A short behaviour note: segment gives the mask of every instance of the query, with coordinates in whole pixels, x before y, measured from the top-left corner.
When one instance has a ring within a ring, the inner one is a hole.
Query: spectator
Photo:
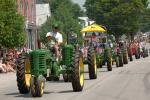
[[[3,64],[1,58],[0,60],[0,72],[5,73],[7,72],[7,69],[5,64]]]
[[[5,62],[6,66],[7,72],[15,72],[15,71],[11,65],[9,61],[7,61]]]

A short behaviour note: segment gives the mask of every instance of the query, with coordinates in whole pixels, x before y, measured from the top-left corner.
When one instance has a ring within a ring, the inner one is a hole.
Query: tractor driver
[[[59,33],[58,25],[56,24],[52,26],[52,32],[48,32],[46,35],[46,37],[48,42],[52,42],[50,43],[52,44],[55,51],[55,52],[57,59],[56,58],[57,62],[60,56],[60,52],[59,48],[62,42],[63,42],[63,38],[61,33]]]

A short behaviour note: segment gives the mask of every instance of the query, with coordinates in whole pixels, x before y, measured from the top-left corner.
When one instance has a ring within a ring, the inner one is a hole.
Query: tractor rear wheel
[[[119,54],[119,67],[123,67],[123,58],[122,54]]]
[[[132,49],[130,47],[129,52],[129,57],[130,61],[133,61],[132,53]]]
[[[140,59],[140,55],[139,48],[136,48],[135,58],[138,59]]]
[[[73,55],[72,66],[71,77],[72,83],[73,91],[78,92],[78,91],[82,91],[84,84],[84,67],[82,53],[79,53],[81,52],[77,50]]]
[[[149,56],[148,49],[146,49],[146,57],[148,57]]]
[[[108,71],[112,71],[112,58],[111,54],[108,54],[107,61],[107,69]]]
[[[128,55],[127,51],[124,51],[123,56],[123,62],[124,64],[128,64]]]
[[[148,49],[145,49],[143,53],[144,54],[143,58],[147,57],[148,57]],[[146,57],[144,57],[144,56],[145,56]]]
[[[97,69],[96,56],[96,52],[95,52],[93,47],[89,47],[88,52],[88,64],[89,74],[89,78],[92,79],[96,79],[97,77]]]
[[[16,62],[16,71],[17,83],[18,89],[21,94],[29,93],[30,81],[31,76],[30,71],[30,67],[28,54],[24,53],[20,54]]]
[[[116,67],[119,67],[119,57],[117,55],[115,60],[116,64]]]

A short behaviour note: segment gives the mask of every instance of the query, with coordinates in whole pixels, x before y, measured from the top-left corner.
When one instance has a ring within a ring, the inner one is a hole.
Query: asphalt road
[[[64,83],[62,79],[58,82],[47,82],[44,94],[44,96],[40,98],[34,98],[32,97],[28,94],[22,95],[24,94],[19,94],[17,87],[15,73],[1,74],[0,75],[0,100],[24,100],[30,99],[30,100],[34,99],[43,100],[150,100],[150,57],[147,58],[142,58],[138,60],[134,60],[133,62],[129,62],[129,64],[124,66],[124,67],[117,68],[113,65],[113,71],[109,72],[107,71],[105,65],[103,69],[98,69],[98,78],[95,80],[89,80],[88,73],[87,69],[86,71],[85,69],[85,81],[84,88],[82,92],[73,92],[71,83]]]

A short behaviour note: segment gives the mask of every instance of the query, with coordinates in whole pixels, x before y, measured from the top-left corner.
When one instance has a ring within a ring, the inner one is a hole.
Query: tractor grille
[[[30,54],[30,60],[31,70],[31,74],[34,75],[45,74],[46,73],[47,65],[46,67],[46,62],[47,54],[48,54],[47,50],[33,50]]]
[[[72,60],[73,50],[73,46],[71,45],[67,45],[63,47],[62,50],[62,56],[63,60],[62,58],[62,64],[68,66],[71,64]]]

